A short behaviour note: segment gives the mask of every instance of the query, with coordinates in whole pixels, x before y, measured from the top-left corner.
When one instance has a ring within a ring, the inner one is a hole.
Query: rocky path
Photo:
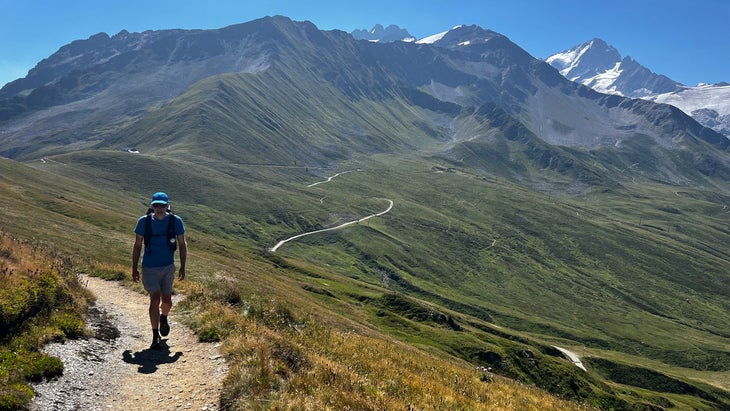
[[[111,282],[85,276],[84,281],[88,281],[87,287],[98,297],[89,322],[98,334],[96,339],[69,341],[64,344],[52,344],[46,347],[47,353],[61,358],[64,364],[64,375],[56,381],[35,385],[36,397],[32,406],[34,410],[217,410],[222,380],[227,371],[227,365],[219,353],[217,345],[199,342],[191,330],[176,321],[174,307],[170,315],[171,329],[169,336],[163,339],[163,349],[150,350],[151,334],[148,316],[148,297]]]

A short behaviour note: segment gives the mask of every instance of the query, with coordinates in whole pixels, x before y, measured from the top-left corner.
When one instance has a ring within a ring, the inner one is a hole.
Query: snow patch
[[[445,31],[440,33],[426,37],[420,40],[416,41],[417,44],[432,44],[443,38],[448,32],[449,31]]]
[[[546,62],[554,66],[558,65],[561,74],[566,77],[580,62],[582,56],[590,49],[594,42],[589,42],[582,48],[578,49],[578,48],[567,51],[563,53],[559,53],[552,56],[547,59]]]
[[[463,25],[456,25],[458,26],[454,26],[451,30],[449,30],[436,34],[423,38],[420,40],[416,41],[417,44],[432,44],[442,39],[449,31],[457,29],[458,29],[465,26]]]
[[[583,80],[582,84],[592,88],[597,91],[607,94],[623,95],[620,91],[618,91],[615,85],[616,81],[622,73],[621,62],[617,62],[614,67],[602,73],[597,74],[597,75]]]
[[[659,103],[671,104],[689,114],[700,109],[711,109],[717,112],[720,116],[730,115],[730,86],[718,86],[705,84],[697,87],[689,87],[678,92],[666,93],[647,98],[649,100]]]

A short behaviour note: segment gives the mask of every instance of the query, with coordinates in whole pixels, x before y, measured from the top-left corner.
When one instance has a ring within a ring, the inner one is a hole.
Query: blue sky
[[[338,29],[349,32],[355,29],[370,29],[376,24],[397,24],[419,39],[443,31],[459,24],[475,24],[505,35],[535,57],[543,58],[597,37],[616,47],[623,56],[630,56],[653,71],[685,84],[730,82],[730,0],[476,0],[472,1],[390,0],[341,1],[269,0],[209,0],[205,1],[175,0],[0,0],[0,86],[17,78],[24,77],[31,68],[69,42],[103,32],[113,35],[124,29],[132,32],[173,28],[192,29],[218,28],[245,22],[269,15],[284,15],[298,21],[309,20],[323,30]]]

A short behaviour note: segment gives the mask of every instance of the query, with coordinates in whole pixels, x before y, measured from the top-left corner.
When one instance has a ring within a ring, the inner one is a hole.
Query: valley
[[[218,405],[223,409],[403,409],[545,409],[700,410],[730,409],[730,253],[725,246],[730,243],[730,141],[671,106],[603,94],[571,82],[500,34],[474,26],[458,26],[431,44],[373,43],[278,16],[210,31],[165,31],[99,36],[63,49],[16,86],[33,90],[0,100],[0,230],[68,257],[75,270],[135,289],[128,272],[134,222],[146,210],[150,193],[162,190],[171,195],[172,209],[185,220],[189,250],[188,279],[176,285],[183,296],[176,313],[202,343],[217,343],[230,368],[222,381]],[[42,75],[59,76],[54,83],[41,82]],[[115,57],[96,61],[112,49]]]

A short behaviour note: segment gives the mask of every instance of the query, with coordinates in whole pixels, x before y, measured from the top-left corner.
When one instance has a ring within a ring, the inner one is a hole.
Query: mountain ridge
[[[2,155],[27,159],[74,148],[122,148],[140,145],[144,130],[134,130],[148,118],[171,108],[170,104],[199,82],[239,72],[242,82],[257,81],[278,72],[270,84],[282,87],[277,106],[262,109],[255,103],[244,108],[264,125],[246,138],[266,138],[271,131],[286,130],[292,135],[275,134],[281,143],[253,143],[262,146],[296,147],[286,161],[321,165],[327,163],[328,152],[351,153],[332,157],[343,160],[365,147],[415,148],[415,140],[425,144],[452,139],[448,146],[462,144],[452,138],[462,131],[443,128],[443,122],[473,117],[485,132],[490,122],[479,114],[479,106],[495,104],[526,127],[535,137],[555,147],[539,149],[544,154],[528,156],[537,168],[551,162],[535,160],[566,149],[615,151],[614,166],[623,167],[622,141],[640,138],[654,146],[644,151],[666,166],[644,169],[645,177],[673,182],[702,181],[727,175],[730,164],[725,154],[714,153],[715,148],[725,153],[728,144],[698,127],[668,107],[641,105],[619,97],[611,98],[585,92],[502,35],[476,26],[456,26],[431,44],[362,42],[341,31],[320,31],[310,22],[296,23],[281,15],[214,30],[174,30],[112,36],[98,35],[65,48],[42,62],[23,84],[38,84],[37,80],[56,75],[56,80],[0,101],[0,130],[3,134]],[[306,112],[309,102],[320,101],[332,112],[343,114],[327,123],[309,125],[323,138],[311,145],[304,143],[308,137],[288,127],[285,112],[273,117],[290,94],[299,108],[288,113]],[[339,125],[361,116],[346,113],[384,104],[399,114],[385,116],[386,128],[374,118],[344,129]],[[219,122],[229,134],[235,132],[236,116],[228,115]],[[207,121],[203,107],[198,113],[188,110],[186,116],[203,124]],[[228,138],[232,152],[242,152],[234,146],[248,142]],[[697,151],[691,156],[676,156],[672,151]],[[219,90],[214,98],[226,100],[226,90]],[[55,62],[69,61],[70,67],[61,67]],[[321,97],[313,100],[306,97],[314,93]],[[511,175],[522,179],[518,168]],[[264,83],[251,90],[265,90]],[[671,141],[664,138],[668,130],[672,135]],[[27,87],[15,85],[5,91]],[[146,134],[154,140],[163,137]],[[320,152],[314,158],[307,152]],[[518,150],[533,150],[527,145]],[[104,47],[112,43],[112,52]]]

